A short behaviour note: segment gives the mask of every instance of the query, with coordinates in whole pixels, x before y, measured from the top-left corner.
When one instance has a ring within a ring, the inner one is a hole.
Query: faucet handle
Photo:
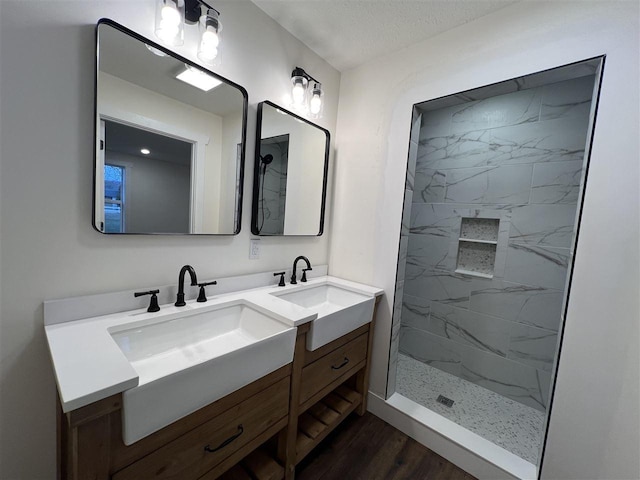
[[[309,268],[303,268],[303,272],[301,280],[301,282],[307,282],[306,273],[307,271],[314,270],[311,267]]]
[[[199,294],[197,301],[198,302],[203,303],[201,302],[206,302],[207,300],[205,293],[205,287],[211,285],[217,285],[217,281],[210,281],[212,282],[208,282],[196,284],[200,287]]]
[[[158,300],[156,295],[160,292],[157,288],[156,290],[137,292],[134,293],[134,297],[139,297],[145,295],[151,295],[150,304],[146,312],[156,312],[160,310],[160,308],[158,304]]]
[[[285,285],[285,283],[284,276],[286,272],[282,271],[284,272],[277,272],[272,275],[276,276],[280,275],[280,277],[278,285],[280,287],[284,287]]]

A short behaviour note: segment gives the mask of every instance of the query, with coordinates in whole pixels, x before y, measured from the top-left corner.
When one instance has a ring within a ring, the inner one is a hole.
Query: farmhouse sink
[[[311,323],[310,331],[307,335],[307,350],[315,350],[371,321],[375,302],[375,296],[349,288],[329,281],[319,284],[304,286],[300,286],[288,291],[270,293],[281,299],[308,309],[317,314],[317,318]]]
[[[215,305],[210,308],[191,310],[169,315],[150,324],[120,326],[108,329],[110,334],[139,376],[139,385],[123,392],[123,442],[129,445],[212,402],[276,370],[292,361],[296,334],[296,329],[282,323],[246,300],[241,299]]]

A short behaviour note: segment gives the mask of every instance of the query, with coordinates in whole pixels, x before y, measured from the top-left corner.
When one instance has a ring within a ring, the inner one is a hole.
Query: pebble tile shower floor
[[[542,412],[514,401],[484,388],[430,366],[403,354],[399,354],[398,360],[396,392],[417,403],[449,419],[533,464],[537,463],[545,416]],[[448,407],[436,400],[441,395],[454,401],[453,407]]]

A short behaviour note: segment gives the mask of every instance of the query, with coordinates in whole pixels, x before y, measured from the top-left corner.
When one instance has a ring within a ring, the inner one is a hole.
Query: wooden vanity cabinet
[[[198,479],[252,479],[265,480],[294,479],[296,465],[321,441],[354,410],[360,415],[365,414],[373,334],[373,321],[314,351],[306,351],[306,335],[310,328],[308,324],[298,327],[293,362],[129,446],[122,442],[122,395],[118,394],[64,414],[58,400],[58,478],[71,480]]]
[[[287,434],[282,437],[278,456],[285,459],[285,479],[289,480],[294,478],[296,465],[309,453],[353,411],[362,416],[366,412],[366,408],[375,317],[380,297],[377,297],[371,322],[313,351],[306,350],[306,333],[299,332],[295,348],[292,375],[291,396]]]
[[[216,478],[244,459],[258,469],[256,478],[283,478],[284,470],[273,456],[255,450],[274,436],[285,435],[288,418],[292,364],[289,364],[129,446],[122,442],[121,393],[64,414],[59,407],[58,426],[58,478],[76,480],[111,479],[115,480],[146,479],[178,479],[183,480]],[[270,472],[266,477],[261,471]]]

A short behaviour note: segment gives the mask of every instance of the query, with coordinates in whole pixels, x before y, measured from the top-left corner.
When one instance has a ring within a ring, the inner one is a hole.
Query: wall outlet
[[[250,244],[249,259],[259,259],[260,257],[260,239],[250,239]]]

